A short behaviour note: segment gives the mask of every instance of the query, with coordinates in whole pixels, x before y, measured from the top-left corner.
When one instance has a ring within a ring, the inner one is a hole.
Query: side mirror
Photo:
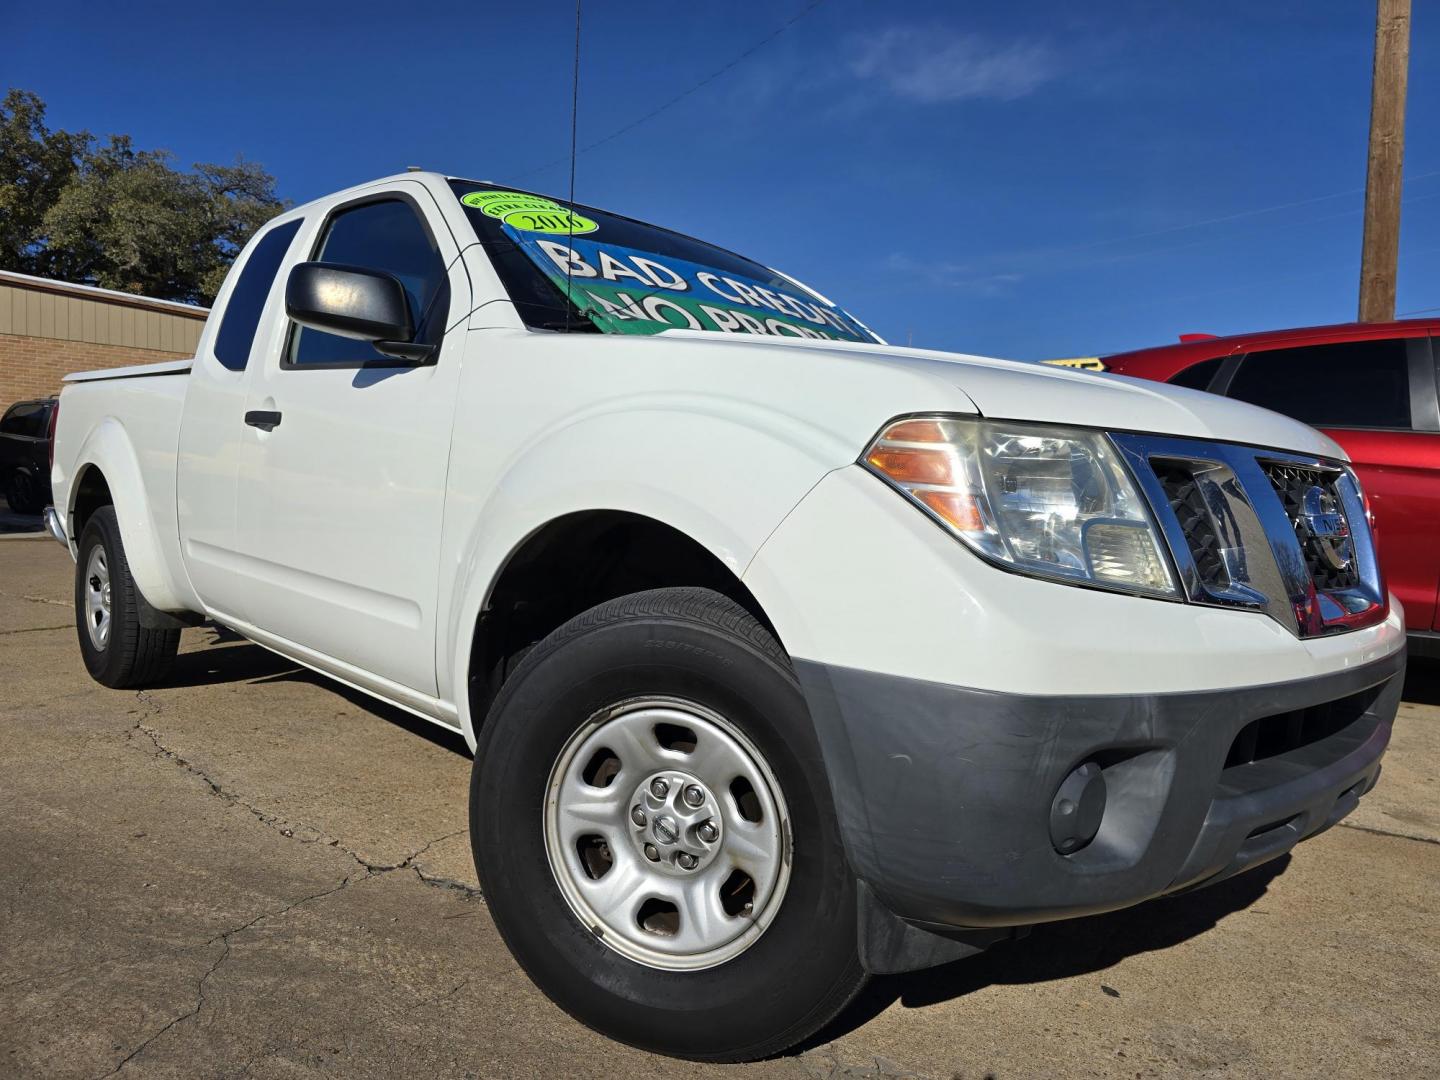
[[[415,331],[404,286],[393,275],[363,268],[322,262],[307,262],[295,265],[288,277],[285,294],[285,307],[288,317],[303,326],[353,339],[370,342],[382,354],[415,363],[425,363],[434,356],[435,346],[412,342]]]

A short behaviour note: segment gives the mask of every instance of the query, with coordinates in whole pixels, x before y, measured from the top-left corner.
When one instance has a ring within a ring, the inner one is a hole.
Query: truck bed
[[[71,542],[78,542],[84,520],[71,520],[81,485],[86,484],[84,461],[103,459],[109,464],[104,474],[127,544],[129,562],[147,584],[146,597],[157,609],[172,611],[192,610],[195,602],[180,555],[175,494],[176,456],[188,378],[171,377],[189,373],[191,361],[183,360],[67,375],[57,419],[52,477],[54,504]]]
[[[193,358],[88,371],[67,374],[62,381],[68,383],[90,382],[139,377],[188,374],[193,364]]]

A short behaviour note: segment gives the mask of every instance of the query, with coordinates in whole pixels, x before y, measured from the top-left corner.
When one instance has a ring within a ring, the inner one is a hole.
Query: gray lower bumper
[[[999,694],[799,661],[796,665],[819,735],[847,851],[856,873],[890,911],[914,923],[936,927],[1018,926],[1121,908],[1152,897],[1220,880],[1279,855],[1348,814],[1377,780],[1403,683],[1404,650],[1367,666],[1313,679],[1226,691],[1128,696],[1032,696]],[[1098,832],[1087,847],[1061,855],[1052,839],[1052,811],[1061,783],[1084,762],[1102,770],[1107,796]]]

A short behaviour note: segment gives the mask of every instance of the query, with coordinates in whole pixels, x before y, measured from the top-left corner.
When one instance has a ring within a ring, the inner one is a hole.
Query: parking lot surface
[[[607,1041],[567,1018],[534,989],[503,948],[476,888],[465,827],[469,760],[462,741],[212,629],[187,630],[171,685],[138,693],[106,690],[86,677],[73,636],[70,559],[51,540],[0,543],[0,1075],[19,1077],[600,1076],[657,1077],[1436,1076],[1440,1071],[1440,670],[1413,668],[1382,782],[1350,821],[1267,866],[1215,888],[1109,915],[1039,928],[1027,939],[934,971],[877,980],[826,1034],[788,1057],[747,1066],[703,1067],[651,1056]]]

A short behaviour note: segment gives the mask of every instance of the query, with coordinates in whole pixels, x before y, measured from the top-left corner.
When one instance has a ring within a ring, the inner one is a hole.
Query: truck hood
[[[951,399],[956,389],[973,403],[976,411],[985,417],[1199,438],[1254,445],[1348,461],[1342,447],[1321,432],[1281,414],[1208,393],[1145,380],[1034,363],[893,346],[811,341],[804,339],[757,339],[690,331],[674,331],[658,336],[706,339],[723,347],[814,350],[853,362],[857,360],[935,381],[950,391],[938,400]],[[916,402],[913,411],[944,410],[938,403]]]

